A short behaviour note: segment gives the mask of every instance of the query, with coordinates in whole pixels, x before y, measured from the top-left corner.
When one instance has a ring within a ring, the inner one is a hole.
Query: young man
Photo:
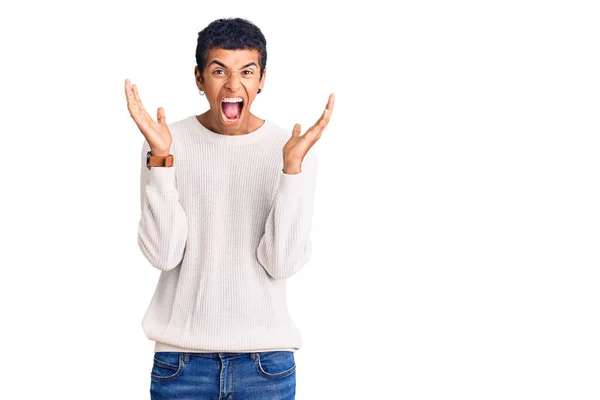
[[[200,94],[206,96],[210,107],[205,113],[168,124],[161,106],[155,122],[144,108],[136,86],[125,80],[125,89],[129,112],[145,138],[142,149],[141,198],[138,245],[148,261],[161,272],[155,292],[142,321],[145,335],[156,343],[151,374],[151,394],[153,399],[182,398],[224,399],[235,394],[235,399],[294,399],[296,381],[294,352],[302,346],[301,335],[288,313],[286,301],[286,279],[296,273],[309,259],[312,247],[310,235],[318,160],[312,147],[320,137],[330,118],[334,102],[332,94],[320,119],[302,135],[300,125],[296,124],[291,133],[250,113],[251,105],[265,85],[267,52],[265,39],[259,28],[246,19],[217,19],[199,33],[194,73]]]

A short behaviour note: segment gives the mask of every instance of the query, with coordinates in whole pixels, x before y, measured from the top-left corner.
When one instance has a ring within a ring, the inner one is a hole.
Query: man
[[[235,393],[235,399],[294,399],[296,385],[294,352],[302,346],[301,335],[288,313],[286,301],[286,279],[296,273],[309,259],[312,247],[310,235],[318,160],[312,147],[320,137],[330,118],[334,102],[332,93],[319,120],[301,136],[301,125],[296,124],[291,133],[250,113],[251,105],[265,85],[267,55],[265,38],[259,28],[246,19],[218,19],[199,32],[194,73],[200,94],[205,96],[211,108],[206,112],[167,125],[164,110],[159,106],[155,122],[142,105],[136,85],[126,79],[125,88],[129,112],[144,136],[140,191],[141,199],[138,244],[146,259],[161,272],[157,287],[142,322],[145,335],[156,343],[151,377],[151,394],[153,399],[182,398],[227,398]]]

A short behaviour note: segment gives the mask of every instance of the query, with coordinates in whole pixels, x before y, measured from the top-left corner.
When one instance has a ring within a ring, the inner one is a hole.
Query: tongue
[[[241,102],[237,102],[233,103],[229,102],[224,102],[223,105],[223,109],[224,113],[229,119],[233,119],[237,118],[241,108]]]

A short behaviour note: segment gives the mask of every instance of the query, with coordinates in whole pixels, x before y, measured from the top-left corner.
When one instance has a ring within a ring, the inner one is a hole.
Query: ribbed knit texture
[[[286,279],[296,273],[309,259],[312,247],[310,236],[317,171],[317,156],[313,147],[304,158],[301,172],[297,174],[283,174],[282,150],[292,133],[266,120],[260,128],[247,134],[236,136],[221,135],[207,129],[193,116],[168,124],[173,137],[171,152],[174,156],[174,167],[146,167],[147,141],[143,142],[140,186],[141,212],[138,229],[138,244],[143,254],[152,266],[161,270],[156,289],[142,321],[143,330],[148,338],[156,342],[155,351],[216,352],[244,352],[282,350],[298,350],[302,344],[301,334],[288,313],[286,294]]]

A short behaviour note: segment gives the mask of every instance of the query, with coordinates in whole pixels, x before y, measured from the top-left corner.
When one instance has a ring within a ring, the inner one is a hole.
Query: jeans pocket
[[[263,376],[269,378],[282,378],[290,375],[295,372],[296,367],[294,355],[293,351],[270,351],[268,352],[259,352],[256,357],[255,364],[257,371]]]
[[[158,382],[163,382],[172,380],[181,374],[184,365],[183,358],[183,354],[178,352],[155,352],[154,355],[153,364],[151,372],[151,379]]]

